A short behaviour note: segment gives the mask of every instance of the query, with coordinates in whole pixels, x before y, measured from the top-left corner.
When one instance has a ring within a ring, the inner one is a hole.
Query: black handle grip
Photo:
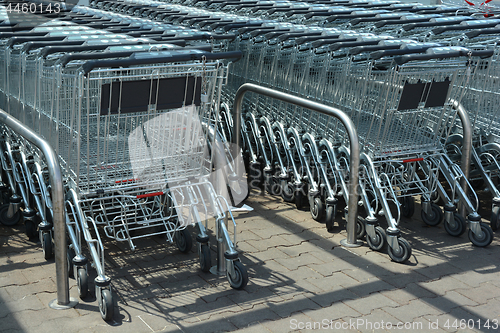
[[[318,48],[325,45],[329,45],[337,43],[346,42],[352,42],[357,40],[357,38],[341,38],[343,39],[336,38],[328,39],[324,38],[326,39],[320,39],[312,42],[311,45],[314,48]]]
[[[185,61],[202,60],[204,56],[206,60],[240,59],[242,55],[241,51],[236,51],[219,53],[199,52],[193,50],[192,52],[175,54],[171,56],[165,56],[141,58],[131,57],[126,59],[104,60],[94,60],[87,62],[82,66],[82,70],[85,75],[95,68],[103,67],[110,68],[135,66],[136,65],[143,65],[159,63],[184,62]]]
[[[34,36],[32,37],[13,37],[9,39],[6,45],[9,47],[11,47],[17,44],[19,44],[34,41],[60,41],[64,40],[67,36],[56,36],[58,37],[52,36]]]
[[[292,38],[299,39],[309,37],[321,37],[322,32],[290,32],[292,33],[286,33],[282,34],[277,38],[282,42]]]
[[[374,23],[375,28],[379,28],[390,25],[398,25],[416,23],[423,22],[427,22],[431,19],[429,18],[417,18],[413,19],[404,20],[400,19],[387,19]]]
[[[399,57],[395,57],[394,60],[398,65],[402,65],[411,61],[420,60],[442,59],[447,58],[466,57],[468,56],[486,58],[491,57],[495,51],[491,50],[472,51],[465,49],[450,49],[449,51],[445,52],[430,53],[422,54],[404,55]]]
[[[76,46],[82,45],[86,42],[82,40],[78,41],[79,40],[71,41],[64,40],[62,41],[55,41],[35,42],[30,42],[26,43],[23,47],[22,52],[28,52],[33,49],[40,48],[53,45],[57,45]]]
[[[338,39],[340,34],[340,32],[338,35],[316,36],[301,37],[296,39],[295,43],[299,45],[302,44],[315,41],[322,39],[328,40],[329,39]]]
[[[415,23],[407,24],[402,27],[405,31],[408,31],[416,28],[435,27],[443,27],[453,25],[457,25],[455,24],[460,23],[460,21],[454,20],[453,21],[435,22],[429,22]]]
[[[483,35],[500,35],[500,26],[499,28],[483,29],[476,30],[465,33],[465,35],[469,38],[474,38]]]
[[[492,21],[493,22],[487,22],[479,24],[461,24],[444,27],[439,27],[432,30],[433,33],[437,35],[447,31],[453,31],[472,30],[470,29],[477,30],[491,28],[496,26],[500,23],[496,22]]]
[[[250,31],[250,35],[253,39],[254,38],[261,35],[268,33],[269,31],[265,29],[258,29],[251,32]],[[276,32],[280,32],[282,33],[291,31],[288,29],[277,29],[274,27],[272,28],[275,29],[271,31]]]
[[[357,46],[352,48],[349,52],[350,54],[355,55],[363,53],[373,52],[377,51],[390,50],[400,49],[400,45],[396,44],[391,44],[393,45],[377,45]]]
[[[218,23],[214,25],[211,25],[212,28],[215,29],[219,27],[219,25],[221,25],[225,28],[222,29],[226,32],[235,29],[239,29],[245,27],[255,27],[262,26],[262,22],[243,22],[239,23],[235,23],[229,24]]]
[[[335,51],[346,48],[350,48],[359,46],[363,46],[376,45],[379,43],[379,40],[375,40],[371,41],[360,41],[344,42],[334,43],[327,48],[331,51]]]
[[[420,45],[417,47],[399,49],[389,50],[384,50],[376,51],[370,54],[370,58],[375,59],[379,59],[383,57],[390,56],[406,55],[411,54],[416,54],[425,52],[428,49],[432,47],[436,47],[435,43],[434,45]]]

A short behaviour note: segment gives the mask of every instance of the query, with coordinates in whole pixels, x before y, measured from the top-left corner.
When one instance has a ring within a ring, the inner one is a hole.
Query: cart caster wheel
[[[489,245],[492,241],[494,236],[493,233],[492,229],[488,225],[484,223],[480,223],[482,233],[483,233],[482,237],[478,237],[471,229],[469,229],[468,236],[473,245],[480,247],[485,247]]]
[[[270,177],[268,184],[266,184],[266,189],[269,194],[275,196],[280,195],[280,190],[281,192],[279,181],[274,177]]]
[[[457,237],[461,236],[466,230],[467,228],[467,224],[465,220],[460,214],[456,213],[454,213],[454,220],[455,226],[452,227],[449,223],[445,222],[444,225],[446,232],[452,236]]]
[[[500,227],[500,206],[496,206],[492,208],[492,212],[490,222],[491,229],[494,231],[498,230]]]
[[[366,229],[364,221],[360,218],[358,216],[356,223],[356,235],[357,239],[362,239],[366,234]]]
[[[74,278],[74,270],[73,259],[75,256],[75,252],[72,247],[68,247],[67,253],[68,271],[68,275],[70,278]]]
[[[211,267],[211,253],[210,248],[208,244],[200,244],[199,249],[199,253],[200,267],[203,273],[204,272],[209,272]]]
[[[10,217],[7,216],[8,209],[10,205],[8,203],[1,206],[0,207],[0,223],[6,226],[12,226],[16,225],[19,221],[21,217],[21,214],[19,210]]]
[[[284,201],[289,203],[294,202],[295,199],[293,185],[290,183],[288,182],[282,186],[281,191],[281,196]]]
[[[406,261],[410,258],[412,252],[410,244],[403,238],[399,237],[401,238],[398,238],[398,242],[400,249],[400,250],[397,254],[393,248],[389,247],[388,249],[388,253],[391,259],[396,262],[401,263],[405,262]]]
[[[101,315],[102,319],[105,321],[109,321],[113,319],[114,313],[114,305],[111,291],[107,289],[101,289],[98,302]]]
[[[52,259],[53,255],[53,248],[52,237],[50,232],[44,232],[41,237],[42,247],[44,255],[45,260],[49,260]]]
[[[77,279],[77,286],[80,299],[84,299],[88,294],[88,276],[87,271],[85,267],[78,267],[77,272],[76,281]]]
[[[36,239],[38,236],[38,232],[37,227],[34,221],[32,220],[26,220],[25,223],[25,232],[27,236],[30,240]]]
[[[299,191],[295,191],[294,198],[294,202],[298,210],[302,210],[305,206],[304,201],[305,201],[305,197],[301,190],[297,190]]]
[[[180,252],[184,253],[188,253],[191,250],[193,243],[191,235],[187,229],[183,229],[179,231],[176,231],[174,236],[176,245],[180,251]]]
[[[415,201],[414,197],[408,196],[402,198],[402,209],[401,211],[403,216],[409,218],[413,216],[415,209]]]
[[[333,230],[334,226],[334,222],[335,216],[336,206],[327,206],[325,214],[326,226],[327,230],[329,231]]]
[[[386,243],[386,236],[385,232],[382,227],[376,225],[375,230],[375,237],[373,238],[368,235],[366,236],[366,240],[370,248],[375,251],[379,251],[385,247]]]
[[[426,214],[424,210],[421,211],[421,217],[424,222],[425,223],[430,226],[435,226],[439,224],[442,220],[444,215],[441,209],[437,204],[431,203],[431,209],[429,214]]]
[[[313,203],[310,207],[310,211],[312,216],[314,220],[320,222],[325,214],[325,206],[320,197],[316,197],[313,202]]]
[[[234,268],[235,274],[235,278],[233,279],[230,275],[229,270],[226,274],[227,277],[231,287],[234,289],[240,290],[242,289],[247,285],[248,281],[248,274],[246,269],[240,261],[233,261]]]

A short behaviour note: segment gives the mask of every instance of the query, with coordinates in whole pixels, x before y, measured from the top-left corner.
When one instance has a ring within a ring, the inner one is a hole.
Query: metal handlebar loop
[[[79,302],[74,299],[69,297],[69,284],[67,254],[67,247],[66,230],[64,208],[64,194],[62,174],[58,162],[57,156],[54,151],[47,142],[30,129],[8,114],[4,111],[0,109],[0,123],[2,123],[23,137],[41,150],[45,157],[49,173],[49,178],[51,186],[51,193],[53,208],[54,240],[55,248],[56,277],[57,291],[57,298],[49,303],[49,306],[54,309],[68,309],[74,307]]]
[[[350,154],[349,195],[347,225],[346,227],[347,233],[347,238],[341,241],[341,244],[346,247],[356,247],[361,245],[356,238],[356,226],[358,203],[358,192],[357,190],[359,178],[360,152],[360,145],[356,129],[351,119],[345,113],[338,109],[272,89],[249,83],[245,83],[237,90],[234,101],[233,110],[234,127],[233,128],[233,139],[236,149],[241,146],[241,138],[240,134],[241,126],[241,115],[243,98],[246,92],[251,92],[283,101],[297,106],[302,107],[330,116],[334,117],[341,121],[345,128],[349,138],[350,144]],[[236,174],[241,175],[240,170],[236,170]]]

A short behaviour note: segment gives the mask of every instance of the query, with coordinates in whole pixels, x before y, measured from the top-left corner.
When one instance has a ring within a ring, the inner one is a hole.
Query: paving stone
[[[186,305],[186,307],[191,314],[196,316],[198,319],[203,320],[209,318],[213,315],[228,312],[241,312],[243,309],[239,305],[234,302],[228,297],[221,297],[216,300],[212,302],[207,303],[202,300],[197,301],[193,304]]]
[[[443,295],[447,292],[453,290],[468,288],[468,285],[457,279],[451,276],[447,276],[442,278],[438,280],[427,282],[423,282],[418,285],[434,293],[439,295]]]
[[[425,276],[418,273],[418,270],[410,273],[392,273],[392,272],[388,275],[385,274],[381,275],[377,275],[383,280],[388,283],[397,288],[405,288],[407,285],[418,282],[428,282],[429,278],[425,277]]]
[[[459,289],[456,290],[457,292],[474,301],[480,304],[484,304],[489,300],[495,298],[500,297],[500,288],[489,282],[486,282],[475,288]]]
[[[0,322],[1,322],[0,328],[0,332],[24,332],[25,330],[29,330],[29,326],[28,328],[24,323],[19,320],[15,314],[8,314],[0,318]],[[1,306],[0,304],[0,308],[1,310]]]
[[[251,326],[266,320],[277,320],[281,318],[264,304],[255,304],[251,309],[251,311],[242,312],[234,313],[225,313],[224,316],[235,326],[239,328],[243,328]]]
[[[418,269],[418,274],[420,274],[430,279],[431,280],[438,279],[444,276],[460,273],[462,270],[452,265],[445,262],[440,264],[428,267],[423,267]]]
[[[318,309],[311,310],[307,310],[301,311],[306,315],[311,318],[312,322],[319,322],[323,324],[326,322],[326,325],[321,326],[328,326],[332,320],[336,320],[345,317],[356,317],[361,315],[360,313],[351,307],[341,302],[335,302],[329,306]]]
[[[297,270],[299,267],[308,265],[313,264],[325,264],[325,262],[312,255],[308,253],[303,253],[299,255],[299,256],[291,258],[278,258],[274,260],[290,270]]]
[[[346,305],[352,308],[361,314],[366,315],[371,313],[375,309],[379,309],[389,307],[394,307],[399,306],[399,304],[380,293],[374,293],[368,297],[352,299],[353,300],[347,300],[343,301]]]
[[[252,259],[254,259],[252,263],[252,264],[256,264],[260,262],[264,262],[268,260],[272,260],[290,258],[286,253],[277,248],[270,248],[266,250],[258,252],[252,253]],[[242,256],[245,257],[242,259],[245,263],[245,258],[247,256]]]
[[[7,286],[3,288],[9,295],[11,300],[19,300],[29,295],[34,295],[38,293],[47,292],[55,292],[57,289],[56,284],[50,279],[44,279],[38,281],[34,283],[30,283],[25,285],[13,285]]]
[[[380,291],[393,289],[394,287],[384,281],[380,280],[380,279],[376,277],[362,283],[346,288],[361,297],[364,297],[370,294]]]
[[[300,312],[294,314],[287,318],[282,319],[273,321],[265,321],[261,323],[265,328],[271,332],[276,333],[283,333],[294,332],[299,331],[299,326],[300,328],[302,324],[304,328],[307,323],[311,323],[311,318]]]
[[[448,312],[452,309],[457,307],[466,306],[464,305],[475,306],[479,304],[470,299],[460,294],[455,291],[449,291],[444,295],[431,298],[421,298],[421,300],[443,312]]]
[[[36,295],[30,295],[14,301],[2,303],[0,305],[0,318],[4,317],[8,314],[27,310],[40,310],[45,308],[45,305],[41,303],[41,302]]]
[[[318,279],[314,279],[310,280],[310,282],[325,291],[335,290],[335,287],[339,286],[346,287],[350,287],[360,285],[360,283],[354,279],[341,272],[337,272],[329,276],[324,278]]]
[[[358,298],[358,296],[352,292],[339,285],[339,286],[333,287],[330,291],[326,292],[322,291],[318,292],[311,291],[312,295],[306,296],[316,303],[323,307],[327,307],[331,305],[336,302],[349,300]],[[303,282],[308,282],[307,280]]]
[[[0,277],[0,288],[3,287],[11,285],[24,285],[29,283],[29,282],[22,272],[21,270],[13,270],[15,271],[10,271],[6,273],[1,274]]]
[[[356,269],[356,266],[352,264],[348,261],[340,259],[336,259],[329,262],[331,263],[325,264],[308,264],[308,268],[309,267],[320,274],[325,277],[327,276],[331,276],[334,272],[339,272],[345,270],[352,269]]]
[[[266,250],[270,248],[277,247],[286,246],[290,246],[294,244],[290,242],[278,234],[277,236],[273,236],[267,239],[259,240],[250,240],[246,242],[255,248],[261,250]]]
[[[295,312],[302,311],[309,309],[314,310],[320,308],[320,306],[305,296],[301,295],[297,295],[289,300],[284,301],[279,303],[270,303],[269,306],[270,309],[281,317],[284,318],[289,316]]]
[[[437,295],[431,292],[415,283],[409,283],[406,287],[399,289],[394,289],[386,290],[379,292],[383,295],[397,302],[402,305],[407,304],[412,300],[425,297],[436,297]]]
[[[413,322],[415,318],[418,318],[427,315],[436,315],[442,313],[434,307],[418,299],[410,301],[407,305],[392,307],[386,307],[382,309],[389,313],[404,323],[409,322]]]
[[[469,270],[461,274],[457,274],[453,276],[453,277],[462,282],[472,287],[478,287],[483,283],[492,281],[498,279],[495,279],[494,275],[490,274],[483,274],[479,272],[473,270]]]
[[[255,323],[257,324],[252,324],[246,327],[238,329],[238,332],[241,333],[268,333],[270,332],[266,327],[259,323]]]
[[[250,293],[245,290],[226,296],[241,307],[245,309],[252,309],[256,305],[260,304],[275,303],[279,303],[285,300],[273,291],[266,287],[264,288],[260,288],[254,292]]]
[[[307,266],[301,266],[297,268],[297,269],[288,271],[287,273],[287,277],[291,280],[295,281],[295,285],[298,281],[302,280],[309,279],[321,279],[322,275],[313,270]]]
[[[456,332],[457,328],[452,327],[456,320],[456,326],[460,326],[460,320],[465,320],[467,321],[471,319],[474,320],[475,330],[460,330],[460,332],[465,332],[480,331],[487,332],[492,330],[483,329],[483,327],[479,330],[478,324],[484,325],[485,320],[481,319],[480,322],[477,322],[478,318],[472,315],[464,309],[460,308],[454,308],[447,313],[443,313],[438,315],[429,315],[423,316],[431,323],[432,327],[432,332],[439,331],[435,329],[436,325],[441,331],[446,332]]]
[[[214,314],[207,320],[202,321],[194,323],[184,322],[182,321],[177,324],[183,332],[192,333],[205,333],[226,332],[233,331],[237,329],[223,314]]]
[[[468,306],[468,305],[461,307],[470,313],[478,318],[482,318],[485,320],[489,319],[492,320],[496,319],[500,325],[500,299],[492,299],[487,304],[483,304],[475,306]]]

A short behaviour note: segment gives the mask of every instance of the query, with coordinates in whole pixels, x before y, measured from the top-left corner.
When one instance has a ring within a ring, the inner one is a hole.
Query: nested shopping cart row
[[[106,19],[105,13],[77,8],[33,29],[1,33],[1,91],[3,107],[12,115],[47,140],[57,153],[65,181],[66,197],[66,225],[69,242],[68,261],[77,282],[80,297],[86,297],[88,290],[88,270],[91,264],[97,271],[95,282],[97,298],[102,317],[106,320],[112,319],[114,306],[110,275],[106,275],[103,236],[128,243],[133,251],[139,238],[163,235],[168,243],[175,243],[181,252],[190,252],[193,242],[188,227],[196,225],[201,269],[206,272],[212,268],[208,232],[209,221],[215,220],[215,232],[218,242],[217,272],[226,272],[232,288],[241,289],[247,284],[248,276],[235,247],[236,226],[225,191],[212,184],[227,184],[226,175],[215,172],[217,159],[227,159],[219,137],[214,133],[219,111],[218,103],[228,64],[241,56],[241,52],[224,52],[223,45],[230,35],[219,39],[216,35],[190,29],[154,24],[147,20],[133,19],[134,25]],[[7,128],[3,128],[1,148],[4,205],[0,208],[2,224],[16,224],[22,214],[29,237],[39,236],[46,258],[52,256],[52,212],[46,167],[38,151]],[[132,37],[135,33],[148,33],[154,38]]]
[[[243,60],[232,66],[226,91],[227,102],[242,83],[252,82],[276,88],[341,108],[353,118],[364,146],[360,202],[365,208],[367,217],[359,223],[359,236],[369,229],[368,242],[373,249],[381,249],[385,244],[385,232],[378,227],[377,216],[383,215],[388,223],[390,253],[395,261],[405,261],[412,251],[404,238],[398,243],[400,215],[411,216],[414,210],[413,196],[420,195],[422,199],[422,219],[433,226],[444,218],[446,231],[455,236],[463,235],[469,223],[469,237],[474,244],[485,247],[494,237],[488,226],[480,223],[475,197],[467,197],[458,184],[465,176],[444,149],[444,142],[457,121],[455,105],[461,101],[465,90],[477,70],[480,56],[492,56],[490,51],[443,47],[437,43],[419,43],[415,40],[396,39],[392,36],[294,24],[241,16],[235,21],[221,22],[221,13],[174,5],[162,6],[155,2],[148,15],[158,9],[170,12],[159,19],[190,23],[195,17],[218,18],[207,29],[232,31],[238,35],[233,44],[244,52]],[[271,193],[281,194],[286,201],[295,201],[298,207],[309,204],[313,217],[319,220],[325,218],[329,226],[334,222],[337,201],[345,200],[349,152],[345,148],[345,139],[337,124],[331,124],[308,111],[275,103],[262,97],[248,98],[250,112],[242,119],[251,177],[256,183],[263,183]],[[430,200],[437,192],[445,199],[445,213]],[[463,202],[469,212],[467,221],[456,212],[457,201]],[[443,175],[451,191],[447,192],[439,180]],[[113,9],[113,2],[101,2],[101,8]]]

